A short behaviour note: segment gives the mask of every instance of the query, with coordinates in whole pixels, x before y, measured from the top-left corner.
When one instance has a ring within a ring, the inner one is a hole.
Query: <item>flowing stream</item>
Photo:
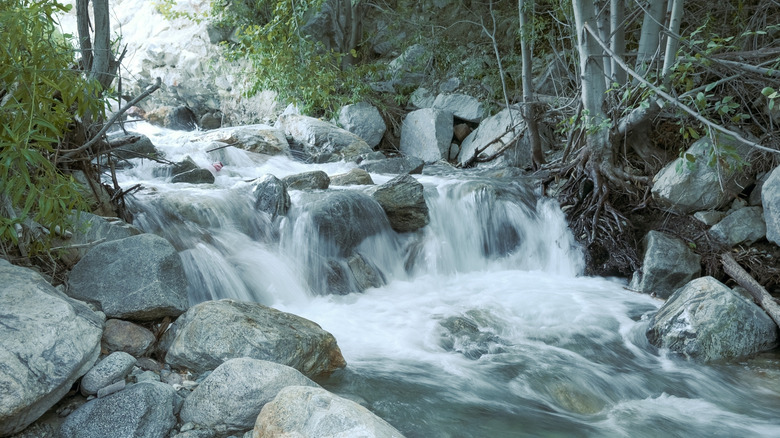
[[[650,346],[644,336],[648,318],[662,303],[650,297],[625,290],[622,280],[582,277],[583,261],[556,203],[538,199],[520,182],[504,182],[497,192],[478,175],[432,171],[416,178],[424,184],[432,223],[415,235],[399,235],[388,229],[362,242],[358,249],[384,275],[387,285],[345,295],[319,295],[311,292],[320,274],[310,253],[322,243],[316,231],[306,226],[307,202],[303,193],[291,191],[293,208],[284,219],[273,221],[254,210],[250,181],[267,173],[279,177],[319,168],[330,175],[347,172],[354,163],[307,164],[280,157],[267,158],[230,147],[207,154],[212,144],[190,140],[194,134],[168,131],[142,124],[134,128],[150,137],[172,162],[189,155],[204,168],[219,158],[225,165],[212,185],[171,184],[155,170],[162,165],[148,160],[134,160],[136,166],[118,173],[122,188],[141,182],[144,188],[128,201],[138,227],[169,239],[179,250],[189,278],[191,303],[223,298],[254,301],[311,319],[335,336],[349,367],[320,383],[329,390],[362,403],[409,437],[662,437],[720,437],[780,436],[780,357],[774,352],[733,364],[699,365],[675,358]],[[373,174],[374,181],[379,185],[393,176]],[[354,185],[330,190],[362,190]]]

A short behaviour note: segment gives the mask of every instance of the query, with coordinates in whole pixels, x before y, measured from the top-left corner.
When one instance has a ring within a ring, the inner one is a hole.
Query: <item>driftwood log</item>
[[[721,261],[724,267],[724,271],[751,294],[756,302],[772,319],[780,328],[780,306],[761,284],[760,284],[739,265],[730,254],[725,253],[721,255]]]

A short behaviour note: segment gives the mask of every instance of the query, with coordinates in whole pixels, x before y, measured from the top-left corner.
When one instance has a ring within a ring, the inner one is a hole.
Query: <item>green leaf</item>
[[[775,90],[771,87],[766,87],[762,89],[761,94],[768,97],[769,96],[774,93],[775,93]]]

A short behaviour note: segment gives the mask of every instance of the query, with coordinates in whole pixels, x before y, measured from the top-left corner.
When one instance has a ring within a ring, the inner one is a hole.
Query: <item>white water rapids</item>
[[[674,358],[649,346],[644,335],[648,318],[662,302],[625,290],[622,281],[582,277],[582,257],[556,204],[548,199],[527,204],[521,187],[509,184],[506,190],[517,195],[499,199],[482,196],[473,186],[479,178],[445,174],[416,176],[424,185],[432,222],[415,238],[387,231],[364,241],[358,249],[385,275],[388,285],[342,296],[311,294],[305,260],[318,236],[299,224],[307,209],[300,192],[291,192],[293,208],[285,219],[273,224],[254,210],[249,181],[268,173],[281,177],[318,168],[331,175],[348,171],[354,163],[306,164],[283,158],[265,158],[230,147],[210,154],[204,151],[212,144],[190,141],[192,134],[167,131],[142,124],[136,128],[151,138],[168,160],[178,161],[188,154],[203,167],[220,158],[225,165],[212,185],[172,184],[152,172],[161,165],[147,160],[133,160],[136,167],[119,172],[120,186],[144,185],[129,202],[138,227],[169,239],[180,252],[189,276],[191,302],[223,298],[255,301],[311,319],[335,336],[349,366],[320,384],[332,391],[359,401],[410,437],[666,437],[780,437],[780,375],[777,354],[732,364],[701,365]],[[374,174],[374,181],[379,185],[393,176]],[[330,190],[360,190],[356,187],[335,187]]]

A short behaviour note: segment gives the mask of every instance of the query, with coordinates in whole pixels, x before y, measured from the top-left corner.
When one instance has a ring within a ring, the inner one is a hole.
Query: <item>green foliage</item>
[[[88,113],[103,114],[104,101],[88,97],[98,95],[98,84],[86,81],[78,70],[73,69],[75,50],[66,42],[69,35],[61,36],[54,28],[54,14],[70,8],[51,0],[0,0],[0,108],[0,164],[0,197],[3,201],[2,211],[6,211],[9,200],[14,212],[5,212],[0,219],[0,241],[17,243],[19,238],[14,227],[30,219],[49,228],[57,226],[65,228],[72,209],[84,209],[85,203],[78,190],[79,186],[72,178],[61,173],[54,164],[60,146],[65,139],[75,117]]]

